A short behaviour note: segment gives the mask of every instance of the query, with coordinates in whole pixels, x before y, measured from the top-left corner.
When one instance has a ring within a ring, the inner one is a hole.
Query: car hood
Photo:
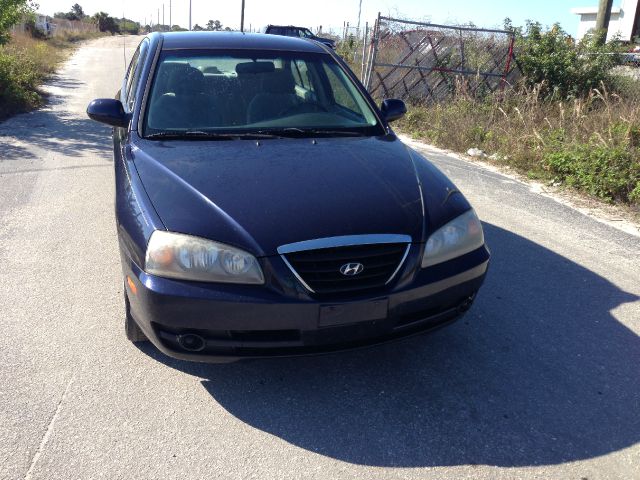
[[[424,224],[421,193],[414,166],[407,148],[398,139],[371,138],[270,139],[258,142],[250,140],[202,141],[152,141],[140,139],[134,142],[130,152],[145,189],[165,227],[170,230],[207,238],[239,247],[260,256],[276,254],[278,246],[299,241],[335,236],[384,233],[410,235],[414,241],[422,241]]]

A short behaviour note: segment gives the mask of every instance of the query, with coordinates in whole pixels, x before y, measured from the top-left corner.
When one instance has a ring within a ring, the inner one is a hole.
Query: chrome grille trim
[[[400,261],[398,266],[391,276],[385,283],[385,285],[389,284],[395,277],[401,269],[408,255],[410,250],[411,244],[409,243],[401,260]]]
[[[277,248],[277,252],[281,255],[289,253],[293,253],[302,251],[349,246],[354,246],[372,244],[397,243],[411,243],[411,237],[407,235],[393,234],[366,234],[364,235],[356,235],[328,237],[309,240],[283,245]]]
[[[289,262],[284,255],[280,255],[281,258],[297,279],[309,292],[314,293],[316,292],[302,279],[302,278],[297,272],[295,269]]]
[[[384,284],[386,286],[396,277],[402,268],[408,256],[411,246],[411,237],[407,235],[387,234],[369,234],[367,235],[359,235],[330,237],[298,242],[284,245],[277,248],[277,251],[285,264],[293,274],[298,281],[311,293],[317,293],[302,277],[286,257],[287,254],[293,254],[302,252],[344,247],[353,247],[370,245],[406,243],[406,248],[397,266],[390,276]]]

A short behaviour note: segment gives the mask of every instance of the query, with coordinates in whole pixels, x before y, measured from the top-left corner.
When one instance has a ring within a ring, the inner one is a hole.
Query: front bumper
[[[283,290],[262,286],[242,286],[178,281],[148,275],[133,263],[123,261],[124,273],[132,278],[137,288],[135,295],[129,288],[128,293],[132,316],[155,346],[169,356],[185,360],[222,362],[248,358],[318,354],[372,345],[432,330],[457,319],[468,310],[485,277],[489,261],[489,251],[484,247],[454,260],[429,269],[406,271],[391,291],[345,299],[315,299],[302,292],[298,285],[291,291],[291,284],[297,283],[279,257],[269,259],[274,275],[285,278]],[[183,348],[179,340],[186,334],[196,334],[204,339],[204,348],[196,352]]]

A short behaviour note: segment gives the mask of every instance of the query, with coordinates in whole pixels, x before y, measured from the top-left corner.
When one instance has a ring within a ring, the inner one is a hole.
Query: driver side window
[[[130,68],[127,79],[126,96],[125,110],[131,112],[135,106],[136,94],[140,79],[142,69],[143,69],[148,49],[148,43],[145,39],[138,48],[132,59]]]
[[[124,106],[126,106],[129,94],[133,80],[134,76],[134,72],[138,62],[140,51],[140,45],[135,52],[133,56],[129,65],[126,77],[124,83],[124,87],[122,91],[122,95],[121,99]]]

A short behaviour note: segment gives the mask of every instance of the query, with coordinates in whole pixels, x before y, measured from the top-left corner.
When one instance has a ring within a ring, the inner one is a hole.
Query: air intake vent
[[[394,278],[406,256],[410,245],[406,243],[379,243],[375,244],[354,245],[290,252],[283,255],[290,267],[307,288],[317,295],[327,295],[349,293],[383,288]]]

